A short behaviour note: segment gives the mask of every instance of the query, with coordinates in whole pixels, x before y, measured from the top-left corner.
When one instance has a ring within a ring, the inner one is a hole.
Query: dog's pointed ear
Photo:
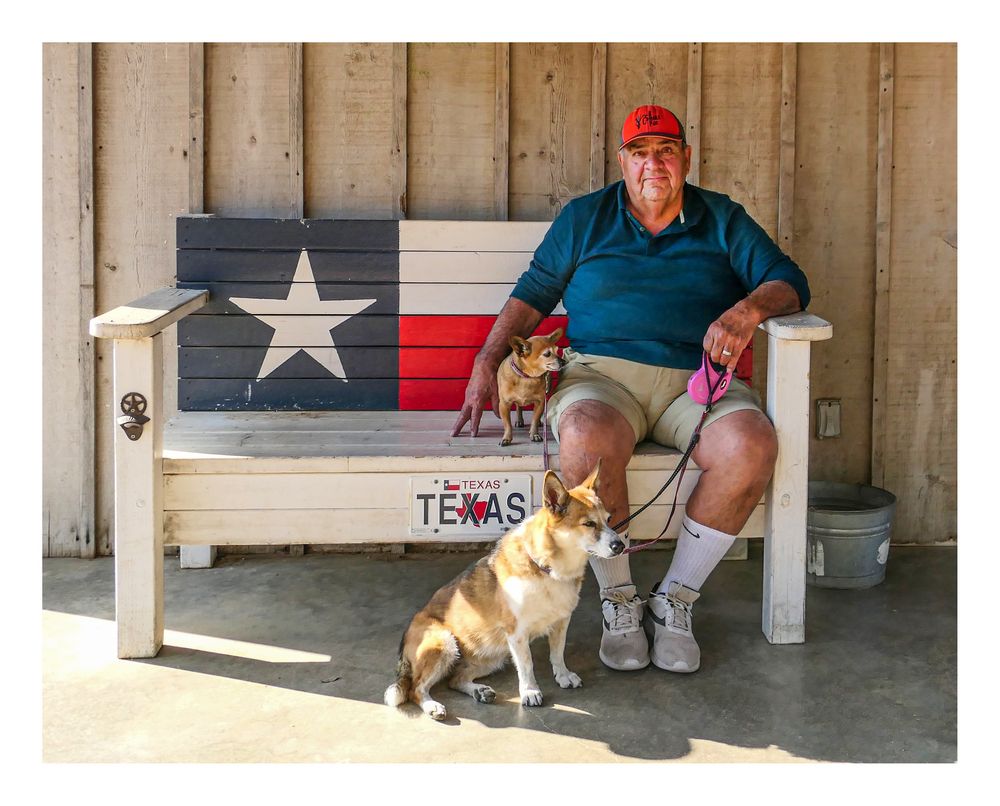
[[[547,470],[543,482],[543,498],[544,504],[554,515],[561,516],[565,513],[569,496],[569,494],[559,478],[553,470]]]
[[[517,355],[528,355],[531,351],[530,344],[524,339],[515,335],[509,338],[508,342]]]
[[[563,330],[561,327],[550,333],[545,339],[554,345],[557,343],[563,334]]]
[[[601,464],[601,460],[599,457],[596,465],[588,477],[583,481],[581,485],[596,492],[598,491],[599,485],[599,475]]]

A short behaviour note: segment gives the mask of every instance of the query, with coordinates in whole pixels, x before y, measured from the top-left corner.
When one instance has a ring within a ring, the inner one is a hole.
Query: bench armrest
[[[140,339],[153,336],[190,313],[200,308],[208,302],[209,291],[199,289],[178,289],[173,287],[160,289],[90,320],[89,331],[94,337],[116,339]]]
[[[771,317],[760,324],[759,328],[765,331],[770,336],[784,340],[807,341],[818,341],[832,338],[833,332],[832,324],[821,318],[804,311],[788,315]]]

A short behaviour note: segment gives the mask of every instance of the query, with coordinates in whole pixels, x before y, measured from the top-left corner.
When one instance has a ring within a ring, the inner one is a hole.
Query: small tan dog
[[[564,368],[565,362],[558,354],[556,345],[564,332],[560,327],[547,336],[533,336],[527,339],[511,335],[509,342],[513,350],[509,357],[503,360],[497,370],[497,378],[499,401],[499,415],[504,425],[504,433],[499,445],[506,446],[512,444],[511,408],[517,404],[517,427],[524,427],[523,410],[524,405],[533,405],[534,409],[529,434],[531,440],[535,442],[543,441],[538,432],[543,413],[546,395],[546,374]]]
[[[535,637],[548,634],[549,656],[556,682],[563,688],[582,686],[580,678],[566,667],[564,659],[565,640],[571,615],[576,606],[589,555],[608,558],[620,555],[626,546],[607,523],[609,517],[597,495],[600,461],[588,478],[577,487],[567,491],[554,471],[546,472],[543,485],[544,507],[500,539],[491,554],[479,560],[435,593],[427,605],[414,616],[401,641],[396,681],[385,690],[384,703],[394,707],[411,700],[436,721],[446,718],[446,708],[430,696],[430,688],[450,673],[449,686],[485,704],[495,701],[495,689],[474,681],[500,668],[512,656],[518,673],[520,699],[523,706],[541,706],[543,699],[534,675],[529,643]]]

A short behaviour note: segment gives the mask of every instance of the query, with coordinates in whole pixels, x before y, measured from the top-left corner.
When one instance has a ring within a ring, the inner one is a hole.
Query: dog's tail
[[[391,707],[397,707],[403,704],[409,699],[412,686],[412,668],[410,662],[404,657],[404,650],[405,634],[400,644],[396,675],[396,680],[386,690],[384,694],[384,703]]]

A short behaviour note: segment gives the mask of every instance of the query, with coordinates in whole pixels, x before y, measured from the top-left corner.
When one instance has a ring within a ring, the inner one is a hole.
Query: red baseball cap
[[[642,137],[660,137],[686,143],[683,124],[675,114],[666,108],[655,105],[644,105],[638,107],[627,116],[622,126],[622,143],[619,150],[633,140]]]

